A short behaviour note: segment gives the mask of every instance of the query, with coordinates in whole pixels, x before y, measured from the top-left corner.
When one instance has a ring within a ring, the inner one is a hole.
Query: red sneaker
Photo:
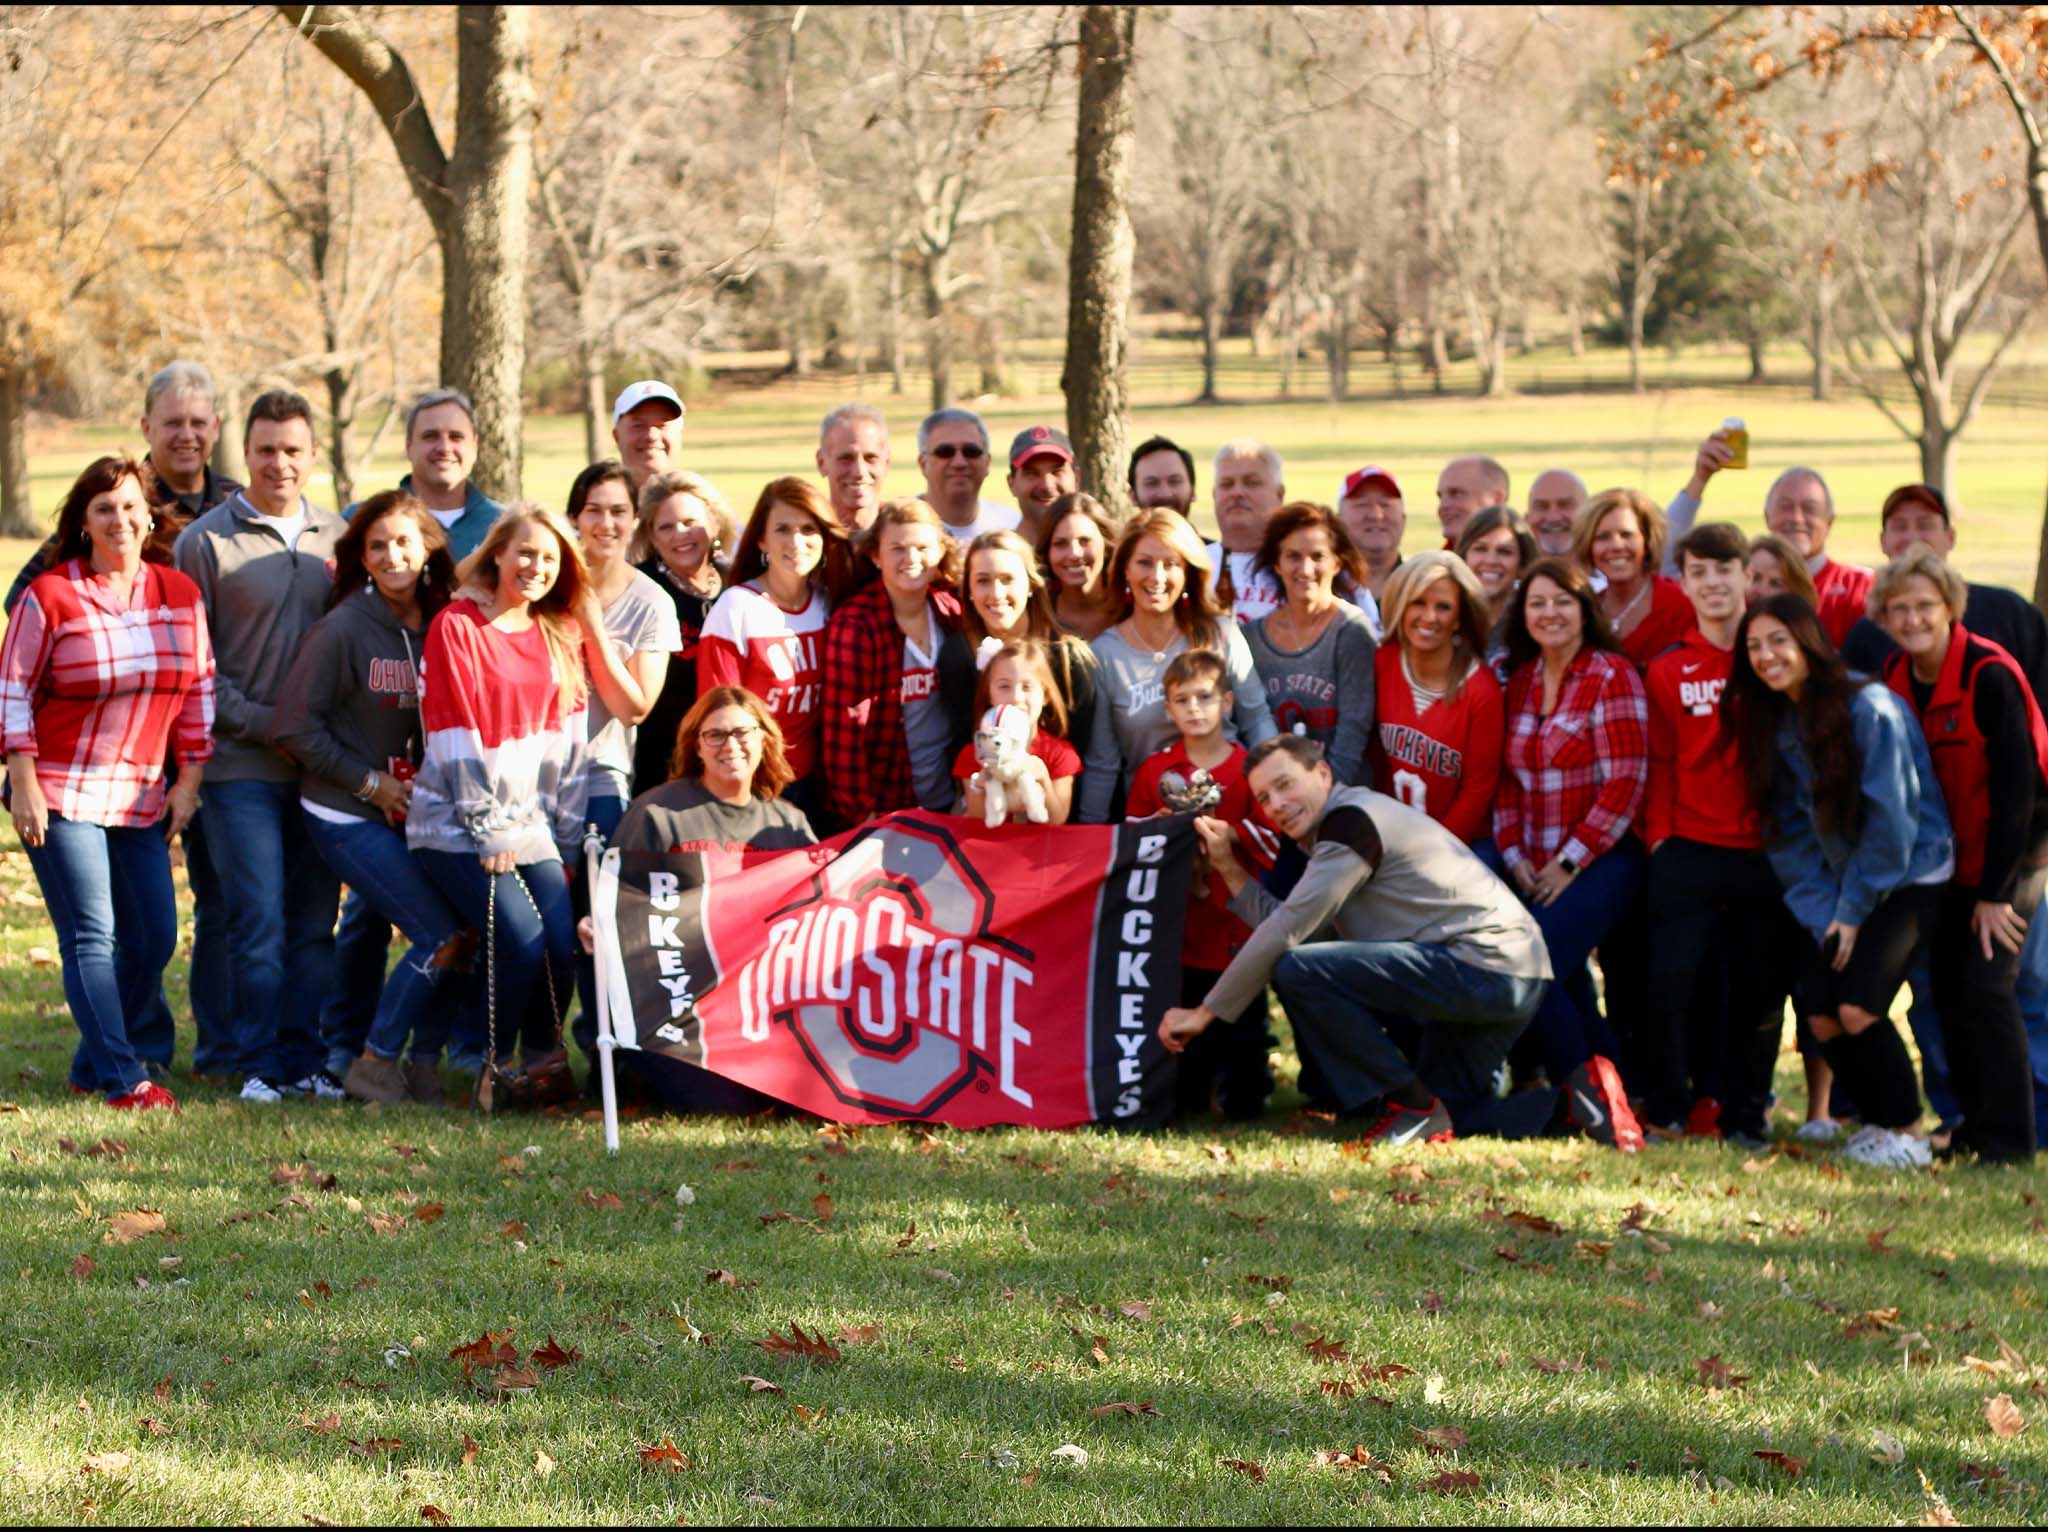
[[[1361,1135],[1361,1141],[1368,1144],[1382,1144],[1393,1147],[1418,1143],[1444,1143],[1452,1141],[1454,1134],[1451,1118],[1439,1099],[1434,1099],[1427,1109],[1416,1109],[1389,1103],[1376,1122]]]
[[[1687,1136],[1715,1139],[1722,1138],[1720,1123],[1721,1110],[1718,1101],[1710,1097],[1701,1097],[1694,1102],[1688,1115],[1685,1130]]]
[[[156,1109],[178,1110],[178,1103],[171,1092],[155,1082],[146,1079],[129,1092],[108,1100],[107,1104],[110,1109],[142,1111]]]
[[[1644,1134],[1631,1108],[1617,1067],[1604,1056],[1595,1055],[1573,1072],[1566,1086],[1569,1119],[1594,1139],[1628,1154],[1644,1147]]]

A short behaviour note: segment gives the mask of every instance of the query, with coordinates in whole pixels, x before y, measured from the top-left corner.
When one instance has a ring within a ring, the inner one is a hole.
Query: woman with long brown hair
[[[697,657],[697,682],[700,692],[722,685],[740,685],[762,699],[780,726],[795,779],[788,797],[818,825],[825,811],[824,783],[817,778],[823,674],[823,636],[829,617],[854,587],[853,554],[844,531],[822,493],[808,480],[785,476],[764,486],[734,549],[727,587],[708,611]]]
[[[1101,503],[1092,496],[1081,492],[1056,499],[1041,524],[1035,552],[1052,579],[1044,594],[1048,614],[1063,630],[1088,643],[1118,619],[1120,603],[1105,582],[1107,563],[1118,539],[1116,523]]]
[[[1243,628],[1277,730],[1313,738],[1324,746],[1329,765],[1340,784],[1367,784],[1366,752],[1374,719],[1374,636],[1365,613],[1349,598],[1362,589],[1368,571],[1342,523],[1332,509],[1306,502],[1284,504],[1268,521],[1253,568],[1271,573],[1282,597],[1278,607]]]
[[[1249,747],[1276,732],[1250,650],[1235,620],[1214,594],[1209,554],[1185,518],[1169,509],[1143,511],[1126,526],[1111,561],[1106,582],[1119,603],[1119,620],[1091,644],[1098,664],[1098,701],[1093,725],[1084,749],[1085,765],[1076,822],[1106,823],[1122,798],[1137,767],[1178,736],[1164,704],[1163,675],[1174,656],[1193,647],[1211,649],[1225,656],[1233,703],[1225,722],[1225,737]]]
[[[351,909],[336,940],[337,995],[378,994],[374,1017],[355,1022],[358,1006],[329,1003],[321,1022],[330,1067],[351,1097],[386,1104],[444,1102],[439,1062],[448,1027],[436,995],[462,954],[466,920],[419,870],[408,850],[404,826],[425,744],[419,702],[421,658],[427,626],[452,597],[456,574],[440,523],[406,491],[388,491],[365,500],[335,547],[335,581],[327,614],[310,629],[281,692],[271,738],[300,764],[300,805],[311,840],[329,867],[351,890]],[[412,949],[386,979],[392,926],[404,931]]]
[[[1782,593],[1748,609],[1736,635],[1733,666],[1721,704],[1724,729],[1736,746],[1756,802],[1767,806],[1772,828],[1766,846],[1791,911],[1811,940],[1805,970],[1794,990],[1795,1001],[1866,1124],[1840,1151],[1852,1161],[1890,1168],[1926,1166],[1931,1158],[1927,1143],[1913,1131],[1921,1115],[1920,1093],[1910,1058],[1889,1012],[1917,949],[1935,928],[1955,863],[1953,836],[1926,740],[1904,704],[1888,688],[1849,674],[1810,605]]]
[[[940,688],[956,732],[971,737],[981,710],[974,706],[978,673],[1002,644],[1030,640],[1043,646],[1065,720],[1064,737],[1086,741],[1092,726],[1096,692],[1094,656],[1086,643],[1062,628],[1052,615],[1048,590],[1030,544],[1018,533],[999,531],[981,534],[968,546],[961,565],[961,644],[948,646],[940,658]]]

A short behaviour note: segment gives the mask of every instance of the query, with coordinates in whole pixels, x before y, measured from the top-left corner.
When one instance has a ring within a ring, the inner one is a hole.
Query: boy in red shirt
[[[1681,1132],[1718,1132],[1742,1143],[1759,1146],[1797,949],[1793,924],[1765,852],[1763,821],[1731,739],[1722,733],[1720,704],[1745,603],[1746,538],[1729,522],[1693,528],[1677,547],[1682,586],[1693,604],[1698,624],[1648,668],[1649,763],[1642,831],[1651,853],[1648,888],[1651,993],[1667,999],[1647,1012],[1637,1068],[1649,1099],[1645,1122]]]
[[[1231,823],[1239,829],[1239,844],[1271,853],[1275,838],[1260,824],[1244,779],[1246,750],[1224,738],[1222,728],[1235,703],[1223,657],[1209,650],[1189,649],[1170,662],[1163,677],[1165,707],[1181,738],[1138,766],[1128,795],[1127,816],[1134,819],[1193,810]],[[1179,1059],[1177,1116],[1208,1111],[1214,1097],[1230,1120],[1250,1120],[1262,1115],[1274,1082],[1265,1055],[1275,1042],[1265,1024],[1267,1005],[1264,990],[1232,1026],[1211,1028],[1189,1046]],[[1222,877],[1198,867],[1196,888],[1191,895],[1183,942],[1182,1005],[1198,1005],[1248,936],[1249,928],[1228,909],[1229,892]]]

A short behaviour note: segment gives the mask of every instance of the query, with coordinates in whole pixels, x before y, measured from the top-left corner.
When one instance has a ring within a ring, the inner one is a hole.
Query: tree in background
[[[1123,492],[1128,404],[1126,361],[1134,247],[1130,202],[1136,150],[1135,116],[1138,12],[1136,6],[1083,6],[1079,19],[1080,72],[1069,274],[1069,305],[1062,386],[1081,488],[1109,504],[1121,503]]]

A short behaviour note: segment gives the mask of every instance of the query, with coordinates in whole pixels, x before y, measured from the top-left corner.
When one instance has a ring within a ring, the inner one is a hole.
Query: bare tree
[[[467,5],[456,8],[457,96],[453,147],[444,147],[410,65],[358,6],[278,6],[278,11],[365,93],[382,121],[438,240],[442,261],[441,382],[465,389],[477,406],[479,449],[474,479],[498,498],[516,498],[522,477],[525,301],[533,98],[528,41],[529,14],[523,7]]]
[[[1062,384],[1082,489],[1111,504],[1121,499],[1128,405],[1125,371],[1134,246],[1130,203],[1136,148],[1135,120],[1137,7],[1090,5],[1080,15],[1081,73],[1075,161],[1066,356]]]

